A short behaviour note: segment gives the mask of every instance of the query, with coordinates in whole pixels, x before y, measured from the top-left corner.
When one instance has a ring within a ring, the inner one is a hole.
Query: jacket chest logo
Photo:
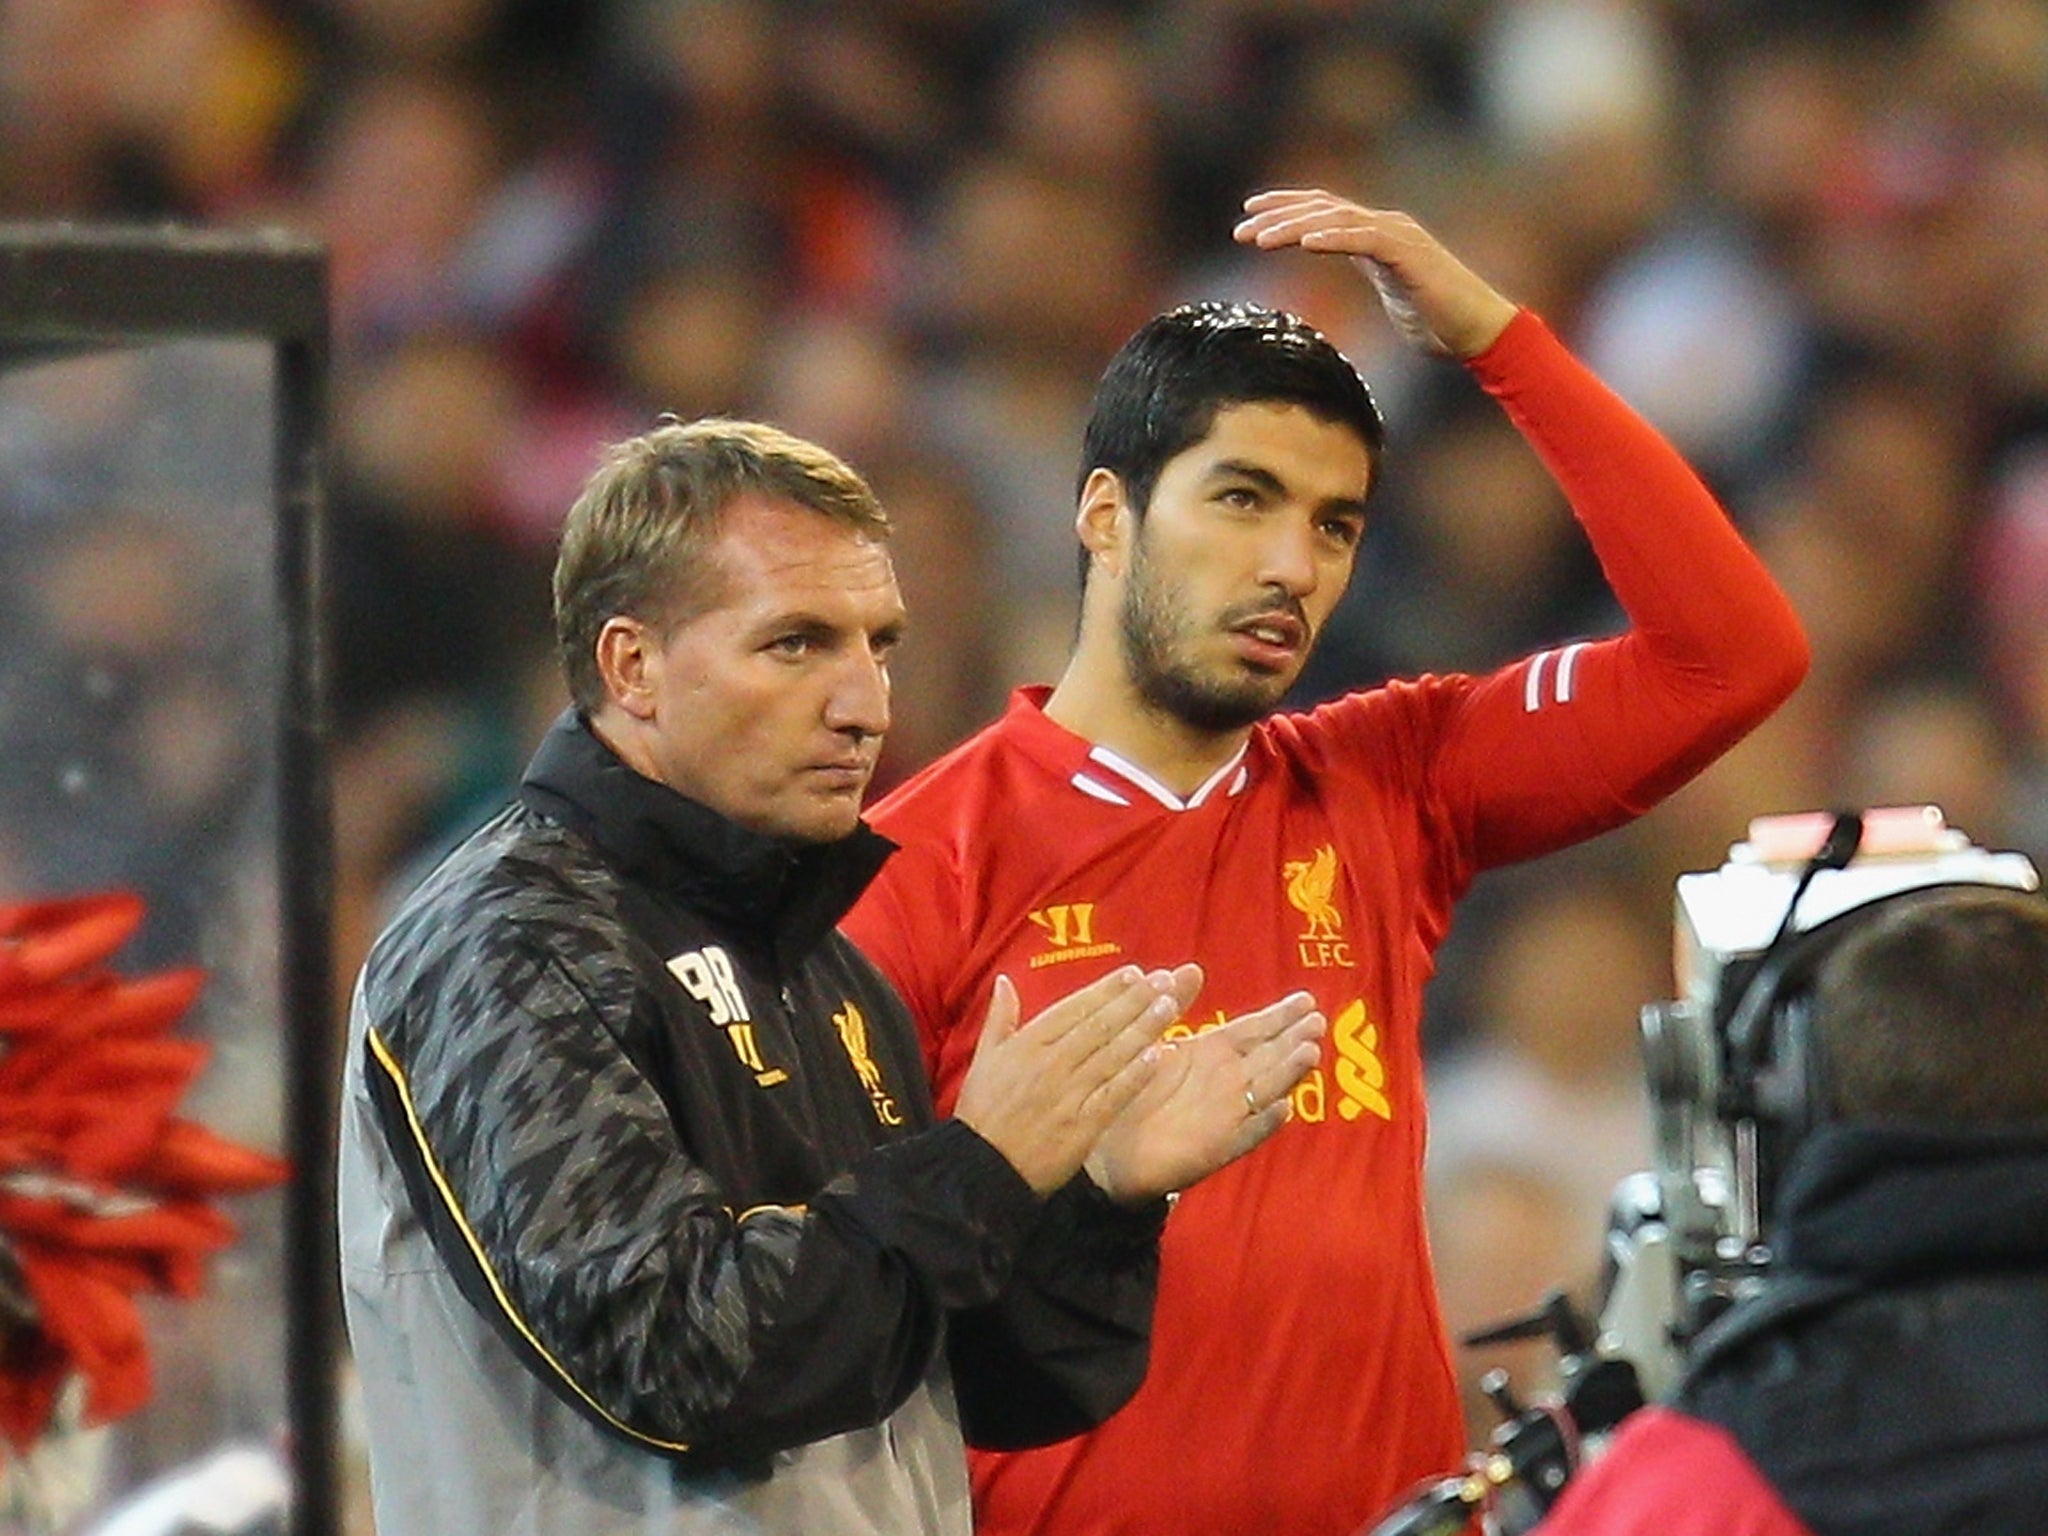
[[[1281,870],[1284,897],[1305,919],[1304,929],[1297,935],[1297,958],[1306,969],[1350,968],[1353,963],[1351,948],[1343,933],[1343,916],[1335,901],[1340,868],[1333,844],[1323,844],[1307,859],[1283,862]]]
[[[867,1023],[859,1007],[850,998],[832,1017],[842,1043],[879,1121],[884,1125],[897,1126],[903,1123],[902,1113],[886,1089],[882,1072],[870,1053]]]
[[[712,1024],[724,1030],[739,1062],[754,1074],[757,1084],[766,1088],[787,1080],[789,1074],[781,1067],[768,1067],[762,1056],[751,1014],[729,954],[716,945],[679,954],[666,961],[667,968],[689,995],[703,1005]]]
[[[1092,902],[1072,902],[1052,905],[1030,911],[1026,916],[1042,937],[1044,948],[1030,956],[1027,964],[1033,969],[1060,963],[1120,953],[1121,945],[1098,938],[1095,918],[1096,904]]]

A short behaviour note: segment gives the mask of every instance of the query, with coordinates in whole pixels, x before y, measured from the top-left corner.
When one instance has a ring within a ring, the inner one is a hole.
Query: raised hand
[[[1371,281],[1393,326],[1406,340],[1423,350],[1468,359],[1488,349],[1516,313],[1516,306],[1476,276],[1407,213],[1374,209],[1319,189],[1275,189],[1258,193],[1245,200],[1246,217],[1232,230],[1235,240],[1269,250],[1290,247],[1351,257]]]
[[[999,976],[972,1062],[964,1078],[953,1113],[999,1150],[1033,1189],[1047,1195],[1071,1178],[1106,1130],[1142,1090],[1162,1059],[1161,1033],[1183,1013],[1202,983],[1201,968],[1190,964],[1173,971],[1146,972],[1126,965],[1055,1003],[1020,1027],[1018,994],[1008,978]]]
[[[1255,1147],[1285,1122],[1291,1091],[1316,1063],[1326,1022],[1307,993],[1299,993],[1168,1046],[1158,1070],[1097,1144],[1086,1165],[1091,1176],[1113,1199],[1134,1204],[1183,1188]]]

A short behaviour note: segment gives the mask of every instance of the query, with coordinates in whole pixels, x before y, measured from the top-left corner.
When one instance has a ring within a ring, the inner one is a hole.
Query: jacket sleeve
[[[1698,773],[1766,717],[1795,690],[1810,663],[1806,639],[1789,601],[1678,452],[1564,348],[1536,316],[1524,311],[1471,367],[1562,487],[1629,622],[1624,633],[1547,649],[1487,677],[1438,680],[1434,787],[1469,868],[1482,868],[1548,852],[1638,816]]]
[[[866,1154],[802,1206],[738,1209],[680,1143],[666,1105],[585,994],[591,979],[563,962],[560,947],[497,936],[487,961],[470,948],[444,957],[445,974],[365,989],[370,1023],[363,1066],[381,1126],[418,1216],[466,1296],[540,1379],[585,1416],[646,1449],[707,1464],[738,1464],[887,1417],[924,1376],[949,1309],[981,1306],[1000,1294],[1043,1206],[1005,1160],[968,1127],[952,1121]]]
[[[1168,1205],[1163,1199],[1134,1211],[1116,1206],[1083,1173],[1046,1203],[1011,1282],[997,1302],[955,1314],[949,1335],[950,1362],[966,1440],[981,1449],[1011,1450],[1051,1443],[1097,1427],[1135,1394],[1146,1372],[1159,1265],[1159,1236]]]

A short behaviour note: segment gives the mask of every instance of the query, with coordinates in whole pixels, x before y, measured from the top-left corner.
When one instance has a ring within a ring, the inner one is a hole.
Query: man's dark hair
[[[1120,478],[1133,509],[1143,514],[1164,464],[1208,435],[1219,409],[1247,403],[1291,403],[1357,433],[1375,466],[1384,443],[1384,423],[1368,388],[1353,365],[1324,335],[1296,315],[1245,303],[1206,301],[1178,307],[1147,322],[1116,352],[1097,385],[1085,434],[1078,488],[1095,468],[1108,469]]]
[[[2036,894],[1985,887],[1957,887],[1895,899],[1846,935],[1820,965],[1813,996],[1815,1047],[1831,1118],[1905,1120],[1983,1125],[2048,1118],[2048,901]]]

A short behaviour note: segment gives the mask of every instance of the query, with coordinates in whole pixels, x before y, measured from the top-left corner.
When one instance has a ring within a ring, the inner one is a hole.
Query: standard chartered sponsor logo
[[[1355,1001],[1342,1010],[1331,1023],[1330,1038],[1336,1050],[1335,1074],[1340,1091],[1337,1111],[1347,1122],[1368,1111],[1384,1120],[1392,1120],[1392,1107],[1385,1094],[1386,1070],[1379,1053],[1379,1031],[1370,1020],[1363,1001]]]
[[[1289,1121],[1313,1125],[1327,1123],[1333,1110],[1340,1121],[1350,1123],[1367,1114],[1391,1122],[1394,1110],[1386,1090],[1387,1072],[1381,1052],[1381,1036],[1362,999],[1352,1001],[1334,1013],[1327,1039],[1335,1058],[1327,1067],[1319,1062],[1296,1087],[1290,1097]],[[1183,1022],[1170,1027],[1162,1037],[1168,1041],[1188,1039],[1224,1024],[1226,1017],[1219,1009],[1213,1017],[1196,1023]]]

